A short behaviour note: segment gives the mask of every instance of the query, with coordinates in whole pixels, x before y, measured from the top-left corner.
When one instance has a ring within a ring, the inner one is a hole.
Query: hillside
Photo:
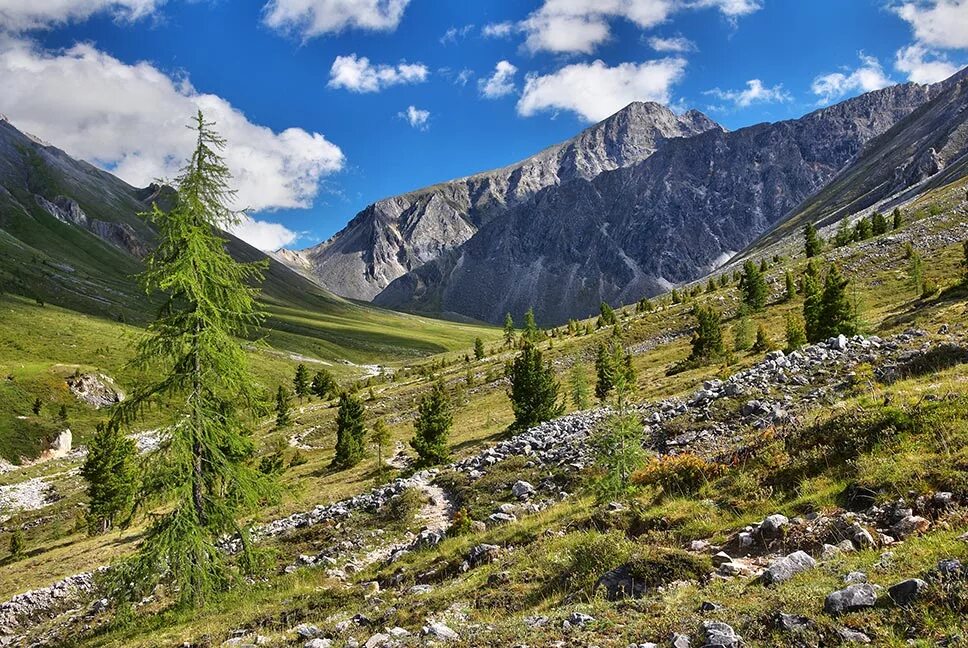
[[[375,457],[349,470],[332,470],[335,413],[332,401],[306,400],[288,429],[265,422],[255,433],[266,453],[281,442],[299,459],[283,473],[283,500],[253,513],[254,537],[275,556],[264,579],[192,611],[167,610],[163,599],[148,601],[129,624],[112,623],[84,573],[132,549],[139,528],[92,538],[70,527],[83,496],[70,458],[3,474],[5,496],[40,489],[41,502],[15,512],[11,522],[27,530],[27,552],[0,571],[2,597],[35,590],[0,606],[1,624],[26,645],[160,646],[181,644],[315,646],[409,646],[433,641],[464,645],[685,645],[683,635],[694,645],[834,645],[867,639],[875,645],[944,641],[963,632],[967,580],[956,561],[966,561],[965,382],[968,357],[961,265],[968,213],[963,180],[902,203],[906,224],[898,231],[823,253],[823,261],[839,261],[861,306],[862,336],[826,341],[787,353],[737,349],[723,361],[672,371],[689,354],[693,304],[712,304],[723,313],[729,346],[742,321],[737,283],[684,286],[685,304],[661,296],[649,312],[621,309],[617,326],[637,372],[631,407],[645,455],[632,492],[612,499],[597,495],[603,467],[597,449],[607,408],[569,406],[565,416],[515,434],[502,366],[518,352],[489,344],[483,361],[467,360],[462,350],[408,366],[391,382],[377,382],[366,405],[368,422],[382,416],[391,427],[395,478],[375,482]],[[459,401],[450,442],[453,462],[427,471],[407,469],[416,399],[428,389],[435,372]],[[749,317],[779,346],[787,317],[802,311],[802,297],[786,300],[782,278],[805,269],[798,235],[766,249],[769,304]],[[587,320],[574,333],[559,327],[539,343],[568,392],[576,371],[594,385],[594,349],[616,333]],[[925,298],[913,293],[903,252],[907,242],[925,258],[925,279],[941,287]]]

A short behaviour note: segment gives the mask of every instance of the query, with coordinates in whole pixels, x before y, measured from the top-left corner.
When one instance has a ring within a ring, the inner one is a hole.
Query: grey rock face
[[[697,111],[678,116],[660,104],[636,102],[570,140],[547,149],[517,164],[451,181],[376,202],[362,211],[341,231],[329,240],[295,254],[278,251],[276,257],[302,272],[307,271],[333,292],[350,298],[372,299],[393,280],[455,248],[475,235],[479,228],[510,208],[526,201],[543,188],[575,180],[588,180],[606,171],[628,166],[649,157],[668,139],[694,135],[719,126]]]
[[[506,312],[519,313],[533,306],[541,324],[547,325],[595,312],[600,302],[629,303],[700,276],[782,221],[812,195],[824,187],[878,136],[941,92],[942,87],[906,84],[872,92],[794,120],[753,126],[728,133],[715,128],[696,135],[668,141],[653,154],[636,164],[543,189],[526,201],[488,220],[467,242],[394,281],[373,300],[380,305],[414,311],[455,313],[498,323]]]
[[[824,611],[829,614],[836,615],[865,608],[873,607],[876,603],[877,594],[873,586],[865,583],[851,585],[841,590],[833,592],[827,596],[824,605]]]

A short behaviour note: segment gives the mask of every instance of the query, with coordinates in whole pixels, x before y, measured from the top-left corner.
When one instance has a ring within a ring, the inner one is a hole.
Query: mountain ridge
[[[338,294],[357,299],[372,299],[391,281],[466,241],[491,219],[546,187],[579,178],[591,178],[602,172],[639,161],[654,153],[663,141],[721,127],[700,112],[695,110],[679,115],[655,102],[633,102],[614,115],[584,130],[573,138],[546,148],[516,163],[432,185],[375,202],[360,212],[337,234],[316,246],[298,251],[276,251],[280,258],[288,259],[293,266],[307,270],[323,285]]]

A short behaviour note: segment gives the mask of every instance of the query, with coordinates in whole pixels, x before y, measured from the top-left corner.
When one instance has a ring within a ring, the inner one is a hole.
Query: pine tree
[[[761,261],[759,265],[759,269],[761,273],[765,273],[768,270],[769,266],[768,262],[766,258],[762,258]]]
[[[486,355],[484,344],[481,338],[477,336],[474,343],[474,352],[475,358],[479,361],[484,359]]]
[[[510,313],[506,313],[504,324],[504,342],[505,346],[510,347],[514,346],[516,336],[513,318]]]
[[[526,343],[523,349],[515,358],[507,370],[510,383],[508,393],[515,416],[514,429],[526,429],[560,415],[565,408],[558,400],[559,386],[550,363],[545,363],[541,352],[533,345]]]
[[[921,255],[917,252],[912,250],[909,262],[909,277],[913,287],[917,296],[921,296],[924,291],[924,284],[923,263]]]
[[[756,353],[763,353],[773,349],[773,345],[763,324],[758,324],[755,342],[752,347],[752,351]]]
[[[682,302],[681,296],[677,289],[673,289],[671,293],[671,304],[678,304]]]
[[[292,422],[290,410],[291,410],[291,399],[288,390],[280,384],[277,390],[275,401],[276,426],[280,428],[289,426]]]
[[[572,367],[569,378],[572,405],[578,410],[584,410],[590,407],[589,387],[585,372],[581,366],[576,362]]]
[[[600,315],[597,324],[598,328],[614,325],[617,323],[617,318],[615,312],[607,302],[600,302]]]
[[[9,540],[9,553],[11,558],[16,559],[20,558],[22,556],[25,546],[24,533],[18,528],[11,533]]]
[[[364,420],[365,410],[363,402],[357,395],[344,391],[340,396],[336,420],[337,430],[337,439],[334,458],[332,464],[335,468],[343,469],[355,466],[362,460],[364,452],[363,440],[365,435]]]
[[[752,323],[748,317],[743,316],[735,323],[733,332],[734,336],[733,347],[735,351],[745,351],[750,349],[754,342],[754,335],[755,331]]]
[[[324,399],[328,398],[337,391],[338,385],[330,372],[324,369],[316,372],[311,383],[310,388],[312,393],[319,398]]]
[[[902,226],[903,222],[903,218],[901,210],[899,208],[895,208],[892,213],[893,220],[892,221],[892,229],[897,230]]]
[[[68,422],[68,412],[66,406],[62,404],[59,408],[57,418],[58,422],[65,426]]]
[[[640,313],[648,313],[652,312],[656,308],[651,300],[647,298],[642,298],[637,304],[636,310]]]
[[[712,277],[710,277],[707,282],[706,293],[712,293],[716,291],[717,287],[716,283]]]
[[[79,471],[87,484],[88,500],[86,518],[89,534],[93,535],[107,532],[131,510],[137,485],[136,480],[136,446],[134,441],[121,432],[117,423],[97,423],[95,434],[88,445],[88,453]]]
[[[707,362],[723,355],[725,350],[722,334],[721,314],[711,306],[698,305],[692,310],[697,322],[697,327],[691,339],[692,350],[690,356],[691,360],[703,362]]]
[[[533,308],[529,307],[524,316],[524,327],[522,333],[522,339],[526,342],[534,344],[538,341],[539,331],[535,319]]]
[[[743,277],[740,285],[743,301],[745,306],[754,311],[759,311],[765,306],[768,294],[768,288],[764,277],[760,269],[751,260],[747,260],[744,264],[743,269]]]
[[[854,306],[850,303],[847,293],[849,280],[843,276],[836,265],[832,265],[829,269],[825,278],[821,301],[818,339],[822,340],[842,334],[849,336],[857,333],[856,316]]]
[[[41,412],[42,408],[42,401],[38,396],[34,401],[32,405],[32,411],[35,416],[39,416]]]
[[[807,339],[811,342],[817,342],[823,339],[820,327],[822,293],[819,276],[819,272],[814,264],[808,264],[802,279],[802,292],[804,296],[803,315]]]
[[[855,224],[854,233],[854,240],[858,242],[866,240],[872,237],[873,233],[871,222],[867,217],[863,217]]]
[[[834,238],[834,245],[837,247],[843,247],[850,244],[854,238],[854,234],[849,225],[848,218],[844,217],[840,222]]]
[[[872,217],[871,224],[873,236],[877,236],[886,233],[888,230],[888,224],[883,214],[879,211],[875,211]]]
[[[786,318],[785,335],[786,333],[786,352],[790,353],[799,349],[807,343],[807,336],[802,319],[793,314],[788,314]]]
[[[168,583],[182,605],[199,604],[214,592],[230,586],[233,574],[216,542],[225,535],[238,534],[244,539],[238,565],[244,569],[254,565],[252,549],[235,519],[273,493],[272,482],[252,465],[254,446],[246,415],[264,410],[261,391],[248,369],[246,354],[241,342],[263,318],[256,309],[253,282],[260,281],[265,263],[241,264],[229,256],[221,229],[240,221],[228,208],[234,193],[229,189],[230,173],[219,154],[226,144],[199,112],[194,121],[195,151],[177,179],[174,206],[167,214],[156,205],[145,216],[157,228],[157,248],[147,257],[141,282],[146,292],[161,292],[166,300],[137,350],[135,366],[149,368],[157,380],[139,386],[130,398],[117,406],[111,423],[128,427],[148,408],[159,403],[170,417],[160,445],[146,463],[144,482],[136,505],[165,502],[163,512],[153,514],[135,555],[116,570],[114,597],[138,601],[160,582]]]
[[[791,301],[797,297],[797,289],[796,282],[792,273],[788,269],[785,273],[785,301]]]
[[[301,363],[297,366],[293,382],[293,390],[296,396],[300,398],[308,397],[311,393],[311,386],[308,371],[305,365]]]
[[[605,400],[613,387],[615,379],[614,375],[615,369],[608,346],[604,343],[600,343],[597,348],[595,361],[596,377],[595,395],[600,400]]]
[[[417,467],[426,467],[444,463],[449,458],[449,451],[447,446],[449,432],[453,419],[452,406],[445,387],[442,381],[438,380],[433,385],[429,393],[423,396],[418,406],[418,415],[414,424],[415,434],[410,444],[418,455]]]
[[[384,452],[391,440],[389,428],[381,417],[375,421],[370,432],[370,439],[376,448],[377,454],[377,473],[378,479],[384,478],[386,467],[384,461]]]
[[[808,223],[804,228],[804,248],[806,257],[811,258],[818,255],[822,252],[823,242],[818,233],[817,229],[813,223]]]
[[[726,274],[724,274],[720,276],[720,280],[719,281],[720,287],[725,287],[729,285],[729,276]]]

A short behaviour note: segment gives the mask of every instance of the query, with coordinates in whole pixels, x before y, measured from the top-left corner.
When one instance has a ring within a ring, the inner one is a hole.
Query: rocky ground
[[[910,331],[885,339],[874,337],[835,338],[790,354],[772,351],[763,361],[722,381],[707,381],[689,396],[636,405],[650,447],[657,452],[672,454],[688,452],[721,459],[743,446],[749,434],[766,427],[795,425],[800,412],[835,399],[854,386],[855,366],[875,365],[883,378],[902,373],[912,358],[923,357],[934,344],[923,331]],[[287,516],[252,529],[255,540],[264,541],[317,525],[349,520],[354,515],[379,511],[409,488],[422,493],[425,502],[416,519],[419,532],[392,537],[377,528],[355,533],[312,555],[300,555],[285,571],[322,567],[335,579],[347,581],[371,564],[390,564],[410,552],[437,546],[445,537],[456,508],[436,480],[444,472],[458,472],[473,481],[481,479],[499,464],[513,457],[525,457],[528,464],[568,472],[580,472],[593,462],[590,437],[610,412],[606,407],[567,415],[518,434],[472,456],[436,470],[418,472],[343,501]],[[952,493],[936,493],[931,497],[851,513],[790,519],[781,515],[769,516],[758,524],[737,530],[725,544],[698,543],[686,548],[698,554],[711,555],[717,578],[757,578],[767,584],[779,582],[840,552],[872,547],[887,548],[913,534],[923,533],[959,506]],[[0,630],[7,645],[21,641],[32,624],[61,615],[90,622],[103,605],[94,594],[91,574],[81,574],[15,598],[0,606]],[[569,496],[553,478],[533,484],[519,479],[511,489],[513,501],[495,501],[485,524],[497,527],[547,507]],[[492,560],[501,549],[490,544],[473,547],[465,558],[466,569]],[[361,645],[376,646],[406,641],[405,635],[392,629],[361,640]],[[307,647],[327,646],[328,637],[298,627],[294,632],[305,639]],[[443,640],[458,630],[430,622],[424,634]],[[621,574],[602,577],[613,595],[621,588]],[[833,602],[845,599],[848,608],[856,587]],[[230,552],[237,548],[236,541],[226,540],[225,548]],[[727,630],[719,627],[701,629],[705,634]],[[56,640],[56,635],[31,639],[40,642]],[[570,619],[567,623],[581,625],[583,619]],[[365,585],[378,591],[380,583]]]

